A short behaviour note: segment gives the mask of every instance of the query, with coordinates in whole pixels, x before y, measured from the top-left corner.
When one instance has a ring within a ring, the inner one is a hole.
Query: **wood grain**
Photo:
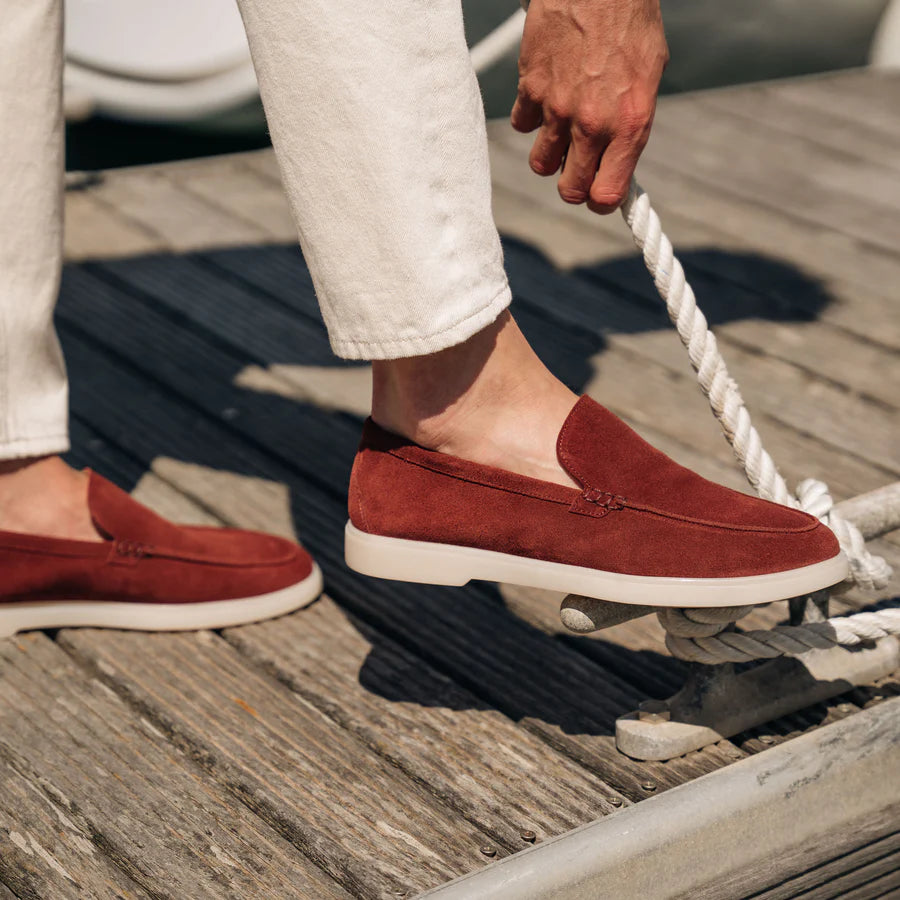
[[[15,889],[19,896],[25,898],[59,898],[63,900],[80,900],[85,897],[143,899],[151,896],[110,860],[93,840],[90,830],[80,827],[67,813],[63,806],[42,790],[40,786],[15,769],[7,758],[0,762],[0,878]],[[0,897],[15,896],[0,891]]]
[[[3,688],[0,692],[0,765],[16,773],[36,799],[47,798],[48,810],[66,817],[57,821],[59,836],[55,844],[42,844],[64,869],[70,864],[81,879],[114,883],[110,861],[152,896],[211,898],[224,896],[320,898],[345,896],[312,864],[245,807],[204,777],[190,757],[177,750],[150,722],[77,665],[45,635],[33,632],[0,643]],[[20,869],[20,878],[35,891],[49,877],[43,869],[34,872],[33,879]],[[30,815],[19,830],[40,834],[41,818]],[[75,853],[81,853],[81,867],[76,868]],[[91,871],[88,856],[94,857],[97,866]],[[128,879],[119,879],[127,891]]]
[[[672,694],[683,675],[652,616],[585,638],[560,631],[557,596],[524,589],[478,585],[456,590],[377,582],[347,572],[340,552],[347,478],[371,381],[367,367],[334,364],[271,151],[72,178],[66,199],[70,225],[59,319],[73,381],[72,463],[95,466],[173,519],[259,528],[301,538],[324,567],[329,595],[284,620],[213,634],[167,636],[61,631],[58,646],[39,634],[3,644],[0,821],[19,821],[0,830],[0,895],[75,897],[82,886],[97,896],[403,896],[485,863],[482,843],[500,855],[523,847],[523,829],[542,839],[676,784],[852,712],[900,689],[890,679],[667,764],[641,764],[618,755],[612,737],[615,718],[644,698]],[[810,475],[828,481],[837,500],[881,485],[900,474],[896,442],[900,388],[900,320],[893,314],[900,264],[895,237],[900,211],[900,78],[854,73],[661,99],[655,133],[640,170],[768,446],[790,484]],[[572,388],[599,398],[661,449],[708,477],[747,491],[622,223],[559,203],[554,180],[533,178],[524,161],[530,138],[490,124],[495,216],[502,232],[518,321],[540,355]],[[877,836],[865,846],[841,843],[846,858],[803,872],[800,859],[778,889],[753,880],[758,896],[886,896],[895,890],[894,849]],[[875,546],[900,564],[900,539],[894,534]],[[783,604],[752,614],[761,627],[784,616]],[[855,592],[835,607],[852,610],[869,601]]]
[[[486,861],[479,848],[490,842],[485,835],[410,781],[299,696],[259,672],[221,638],[209,632],[154,635],[83,630],[60,632],[59,642],[127,700],[229,792],[299,848],[351,892],[366,897],[388,896],[395,891],[420,891],[476,867]]]

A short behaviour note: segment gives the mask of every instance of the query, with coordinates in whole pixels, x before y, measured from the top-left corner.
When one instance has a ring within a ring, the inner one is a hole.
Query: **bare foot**
[[[50,537],[84,541],[103,541],[94,526],[89,511],[87,498],[88,476],[65,464],[59,457],[53,456],[0,462],[0,530]]]
[[[427,356],[373,362],[373,419],[384,429],[400,434],[427,448],[524,475],[569,486],[577,486],[557,460],[556,445],[559,430],[578,398],[541,363],[507,310],[490,326],[463,343]]]

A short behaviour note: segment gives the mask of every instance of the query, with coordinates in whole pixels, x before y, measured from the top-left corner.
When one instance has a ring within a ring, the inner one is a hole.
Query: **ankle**
[[[568,485],[574,484],[556,460],[555,445],[557,434],[577,398],[544,367],[507,311],[497,321],[462,344],[425,357],[376,362],[373,367],[373,419],[382,427],[429,449]]]
[[[373,367],[373,391],[372,416],[379,425],[426,446],[447,442],[470,422],[511,406],[551,383],[559,384],[534,354],[509,312],[504,312],[496,321],[463,343],[426,356],[374,362]]]
[[[79,540],[100,540],[92,523],[88,506],[86,475],[71,468],[57,456],[48,456],[6,461],[0,461],[0,530]]]

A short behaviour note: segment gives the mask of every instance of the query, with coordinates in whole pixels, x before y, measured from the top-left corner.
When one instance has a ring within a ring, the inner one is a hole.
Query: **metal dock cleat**
[[[640,760],[666,760],[691,752],[885,677],[900,668],[900,637],[895,624],[900,612],[896,610],[829,619],[829,591],[789,600],[790,624],[764,632],[739,632],[735,622],[754,607],[713,610],[675,610],[670,608],[627,605],[571,595],[565,598],[560,611],[563,624],[577,634],[605,629],[650,614],[657,614],[667,633],[667,645],[673,654],[688,661],[689,671],[684,686],[666,701],[649,700],[616,721],[616,746],[622,753]],[[855,522],[867,539],[900,527],[900,483],[839,505],[840,511]],[[757,656],[774,657],[750,662]]]

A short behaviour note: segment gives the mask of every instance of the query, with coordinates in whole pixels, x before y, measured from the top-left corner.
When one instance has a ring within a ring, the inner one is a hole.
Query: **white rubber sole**
[[[271,593],[247,598],[191,603],[147,603],[143,602],[66,600],[54,601],[17,601],[0,603],[0,639],[26,630],[71,627],[96,627],[148,631],[183,631],[222,628],[251,623],[283,615],[310,604],[322,593],[322,571],[314,564],[312,572],[301,582]]]
[[[362,532],[348,521],[345,531],[345,558],[348,566],[358,572],[376,577],[420,583],[461,586],[472,580],[483,580],[539,588],[626,604],[696,608],[763,604],[806,594],[838,583],[846,577],[849,568],[843,553],[823,562],[787,571],[731,578],[684,578],[629,575],[540,560],[476,548],[387,537]]]

